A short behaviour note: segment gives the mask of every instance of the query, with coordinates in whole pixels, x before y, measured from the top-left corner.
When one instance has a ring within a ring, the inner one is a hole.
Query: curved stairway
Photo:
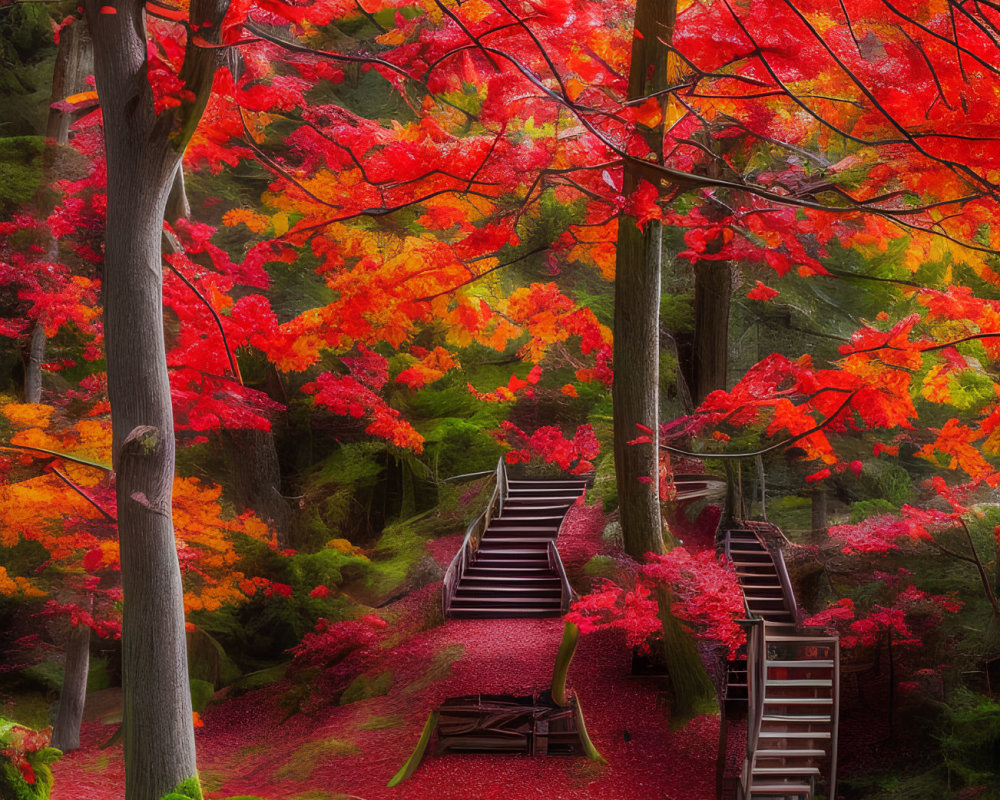
[[[764,541],[778,542],[784,538],[779,529],[770,523],[733,521],[723,529],[721,545],[732,560],[744,595],[749,618],[746,662],[730,663],[728,699],[747,698],[747,751],[737,791],[739,800],[808,800],[815,796],[817,783],[825,782],[825,795],[835,798],[839,691],[839,638],[797,626],[798,609],[779,546],[768,547]]]
[[[568,509],[586,489],[589,480],[584,479],[559,479],[507,480],[500,513],[490,519],[470,563],[461,574],[448,609],[448,615],[455,618],[557,617],[563,610],[563,581],[553,562],[552,546]]]

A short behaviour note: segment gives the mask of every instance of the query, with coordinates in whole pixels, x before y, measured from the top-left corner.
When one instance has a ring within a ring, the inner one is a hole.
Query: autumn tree
[[[162,226],[169,189],[187,143],[203,111],[219,54],[208,42],[218,43],[228,2],[193,2],[189,18],[194,34],[187,41],[181,78],[186,92],[178,105],[162,103],[148,80],[145,4],[134,0],[109,7],[96,1],[83,4],[94,45],[96,85],[103,115],[108,191],[103,293],[105,346],[113,431],[112,454],[117,484],[117,506],[123,594],[123,713],[128,800],[154,800],[196,774],[190,691],[187,682],[183,596],[170,510],[174,469],[173,421],[162,325]]]

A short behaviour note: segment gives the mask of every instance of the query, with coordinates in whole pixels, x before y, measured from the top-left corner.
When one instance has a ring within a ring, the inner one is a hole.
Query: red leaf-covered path
[[[392,649],[381,668],[392,671],[393,683],[388,695],[296,715],[281,724],[280,686],[252,692],[206,709],[198,736],[199,766],[208,797],[251,794],[273,799],[332,800],[349,796],[369,800],[519,800],[536,797],[552,800],[709,800],[714,797],[714,761],[718,731],[718,718],[700,717],[680,731],[669,732],[667,714],[658,694],[661,688],[654,679],[628,677],[630,654],[618,632],[601,632],[582,638],[570,672],[570,687],[579,695],[591,737],[609,763],[604,767],[583,758],[462,755],[428,756],[412,778],[392,790],[384,786],[412,750],[429,711],[447,697],[475,693],[529,693],[547,688],[562,629],[561,619],[540,620],[454,620],[411,637]],[[96,745],[113,733],[114,727],[92,716],[85,725],[82,749],[65,757],[55,766],[56,784],[52,800],[109,800],[122,794],[123,770],[120,744],[101,752]],[[598,551],[604,519],[599,508],[578,504],[571,509],[559,544],[572,571]]]

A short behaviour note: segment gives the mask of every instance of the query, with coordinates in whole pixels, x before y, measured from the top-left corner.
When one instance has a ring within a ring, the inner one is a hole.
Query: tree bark
[[[215,51],[189,42],[180,77],[195,98],[156,114],[147,74],[145,16],[143,0],[118,0],[113,13],[102,13],[103,0],[85,0],[86,15],[94,45],[96,83],[102,107],[107,168],[107,211],[103,292],[108,391],[112,410],[112,457],[115,470],[123,595],[122,648],[126,800],[156,800],[187,779],[196,778],[195,750],[187,666],[183,594],[172,521],[175,438],[163,332],[161,235],[168,194],[184,148],[204,108],[216,65]],[[190,26],[210,41],[215,40],[228,3],[223,0],[192,0]]]
[[[25,371],[24,392],[24,403],[37,403],[41,402],[42,378],[42,365],[44,361],[46,348],[46,338],[43,323],[36,321],[30,339],[28,355]]]
[[[231,459],[231,471],[237,502],[241,507],[250,509],[274,530],[280,547],[287,547],[292,512],[290,506],[281,493],[281,483],[280,466],[273,431],[248,429],[222,431],[227,444]]]
[[[93,72],[93,45],[88,28],[83,20],[77,20],[61,31],[53,76],[51,102],[55,103],[86,89],[85,78]],[[72,114],[58,109],[50,109],[47,122],[46,136],[55,140],[58,145],[68,143],[69,127],[72,122]]]
[[[613,385],[614,449],[620,514],[625,551],[640,561],[647,552],[662,553],[664,548],[658,493],[659,318],[662,231],[659,221],[649,221],[641,232],[632,218],[624,215],[619,220],[616,265],[613,357],[615,374]],[[666,86],[668,48],[663,44],[671,39],[676,10],[676,0],[639,0],[636,10],[628,99],[637,99]],[[631,164],[625,163],[622,193],[629,197],[639,185],[639,176]],[[629,445],[631,441],[644,434],[636,425],[652,430],[650,443]],[[657,130],[653,148],[658,154],[662,149],[662,130]]]
[[[697,264],[695,268],[694,326],[693,339],[693,376],[692,385],[695,406],[699,405],[711,391],[727,388],[728,352],[728,326],[730,313],[732,284],[732,270],[729,262],[708,260]]]
[[[89,667],[89,654],[91,635],[91,630],[89,626],[81,624],[74,627],[69,635],[65,658],[64,674],[51,744],[65,753],[80,748],[80,729],[84,710]]]

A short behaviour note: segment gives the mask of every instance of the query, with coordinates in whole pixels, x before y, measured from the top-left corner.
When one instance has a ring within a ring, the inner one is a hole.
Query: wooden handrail
[[[556,572],[560,580],[561,588],[561,603],[560,607],[563,614],[567,613],[572,602],[574,602],[578,597],[577,593],[572,589],[563,563],[557,547],[555,540],[549,540],[547,549],[548,553],[548,562],[549,568]]]
[[[494,472],[495,480],[493,492],[484,511],[469,524],[460,548],[450,563],[444,575],[442,587],[442,612],[446,619],[455,593],[466,570],[475,560],[475,556],[490,521],[502,512],[504,502],[508,492],[508,483],[504,459],[500,458]],[[491,473],[485,472],[479,474],[486,475]]]
[[[772,546],[769,550],[776,569],[778,578],[786,601],[790,606],[789,610],[797,626],[801,623],[805,616],[798,603],[796,595],[790,579],[782,548]]]
[[[754,755],[758,745],[763,713],[764,687],[766,651],[763,620],[759,618],[751,618],[739,621],[747,630],[747,668],[748,714],[746,755],[741,776],[742,797],[749,797],[749,788],[752,777],[751,772]]]

